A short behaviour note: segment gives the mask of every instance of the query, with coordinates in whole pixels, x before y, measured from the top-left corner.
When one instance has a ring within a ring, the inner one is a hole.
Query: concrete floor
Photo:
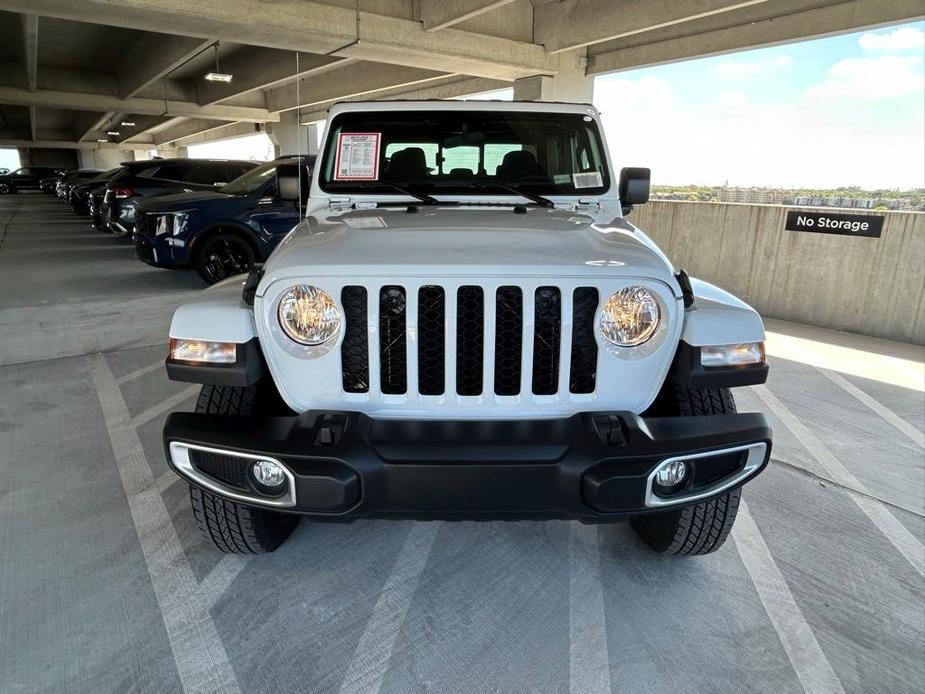
[[[225,557],[202,542],[193,524],[185,485],[166,469],[159,433],[167,411],[193,407],[195,388],[167,381],[161,363],[172,307],[202,288],[195,275],[151,269],[134,260],[128,243],[95,232],[52,197],[23,195],[0,198],[0,692],[528,692],[586,694],[602,692],[921,692],[925,687],[925,458],[925,349],[769,320],[772,375],[767,386],[736,391],[740,409],[768,411],[776,429],[771,467],[748,487],[732,540],[713,556],[665,559],[646,550],[627,526],[589,527],[567,522],[470,523],[360,522],[350,525],[303,524],[276,554],[251,558]]]

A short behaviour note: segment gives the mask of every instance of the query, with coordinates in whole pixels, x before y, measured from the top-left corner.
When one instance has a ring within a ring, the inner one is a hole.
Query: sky
[[[614,166],[646,166],[652,169],[653,184],[686,184],[823,188],[857,185],[866,188],[925,188],[925,22],[905,25],[607,75],[595,79],[594,104],[601,110]]]

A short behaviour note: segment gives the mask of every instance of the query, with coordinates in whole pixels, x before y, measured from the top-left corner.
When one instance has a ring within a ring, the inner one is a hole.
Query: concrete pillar
[[[317,126],[313,124],[305,125],[299,125],[296,111],[289,111],[281,114],[280,122],[267,123],[267,132],[276,147],[276,156],[298,154],[317,154]]]
[[[560,71],[552,76],[540,75],[514,80],[514,100],[549,101],[591,103],[593,98],[593,77],[585,74],[587,61],[585,48],[560,54]]]

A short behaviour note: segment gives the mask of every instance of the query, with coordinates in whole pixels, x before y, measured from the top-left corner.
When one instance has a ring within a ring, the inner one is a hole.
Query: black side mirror
[[[619,197],[625,213],[635,205],[645,204],[649,201],[651,170],[647,168],[627,167],[621,170],[619,185]]]
[[[277,179],[278,199],[286,201],[300,202],[300,186],[301,188],[301,199],[304,200],[308,198],[310,186],[310,179],[306,167],[295,164],[282,164],[277,167]]]

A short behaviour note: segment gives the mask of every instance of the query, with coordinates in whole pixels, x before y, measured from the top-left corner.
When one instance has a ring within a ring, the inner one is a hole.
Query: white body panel
[[[526,214],[514,214],[513,205],[525,202],[519,195],[437,195],[438,199],[457,202],[456,206],[421,206],[413,214],[403,205],[377,208],[375,203],[415,201],[406,195],[328,195],[314,178],[304,220],[280,244],[267,263],[252,310],[241,301],[242,277],[224,282],[176,312],[170,336],[207,340],[245,342],[257,335],[271,374],[284,400],[296,412],[317,409],[360,411],[375,417],[431,419],[501,419],[561,417],[584,411],[607,410],[643,411],[653,402],[665,380],[680,339],[696,346],[763,340],[763,326],[754,309],[708,283],[692,280],[697,302],[686,312],[672,264],[646,235],[623,219],[617,192],[617,174],[611,170],[611,187],[599,196],[550,196],[557,209],[529,207]],[[343,390],[340,349],[346,318],[340,306],[342,328],[336,339],[316,348],[301,347],[282,333],[277,316],[279,299],[288,288],[299,283],[320,286],[339,302],[343,286],[360,285],[367,289],[368,393],[348,393]],[[641,347],[620,350],[599,335],[600,310],[611,294],[629,285],[644,285],[657,296],[663,317],[657,333]],[[456,292],[463,285],[478,285],[484,290],[483,395],[456,395]],[[445,290],[445,375],[443,396],[418,393],[417,338],[418,288],[437,284]],[[495,290],[513,284],[523,290],[523,314],[520,395],[494,395]],[[382,394],[379,379],[379,290],[386,285],[401,285],[406,293],[407,390],[403,395]],[[557,395],[532,394],[533,321],[532,298],[537,287],[557,286],[561,293],[561,336]],[[594,286],[600,298],[594,322],[598,353],[595,393],[569,393],[573,289]],[[341,112],[363,110],[516,110],[579,113],[598,120],[598,112],[590,105],[472,102],[377,102],[341,104],[332,108],[327,125]]]

